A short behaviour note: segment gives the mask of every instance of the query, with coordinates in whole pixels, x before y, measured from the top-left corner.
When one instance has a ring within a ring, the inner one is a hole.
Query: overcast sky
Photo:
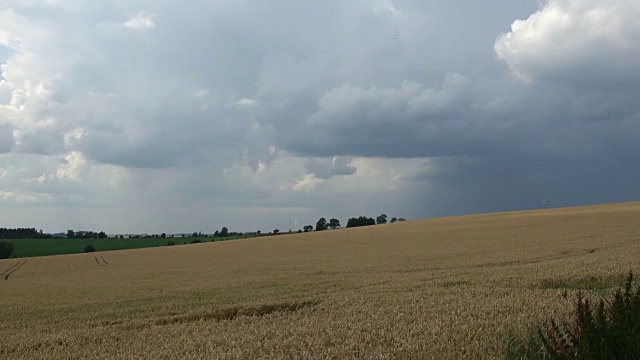
[[[640,4],[637,0],[461,0],[457,1],[389,0],[218,0],[170,1],[0,0],[0,227],[38,227],[53,232],[69,229],[104,230],[111,233],[210,232],[227,225],[232,231],[287,229],[315,223],[319,217],[337,217],[344,225],[350,216],[385,214],[410,219],[459,214],[539,208],[544,198],[552,206],[640,200]]]

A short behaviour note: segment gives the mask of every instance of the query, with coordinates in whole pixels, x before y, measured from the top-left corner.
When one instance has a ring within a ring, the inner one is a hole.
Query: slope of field
[[[136,249],[161,246],[165,246],[169,240],[177,244],[187,244],[195,239],[203,242],[212,240],[219,241],[234,240],[240,238],[245,238],[245,236],[239,237],[206,237],[148,238],[117,238],[95,239],[67,238],[35,239],[20,239],[10,240],[14,245],[17,255],[21,258],[28,257],[82,253],[86,245],[93,245],[97,252],[103,251],[133,249]]]
[[[566,316],[572,304],[563,297],[565,291],[586,288],[593,293],[605,293],[622,282],[629,270],[640,270],[640,202],[599,206],[446,218],[287,236],[123,251],[4,260],[0,262],[0,334],[2,341],[0,358],[23,359],[119,359],[282,358],[501,358],[508,336],[524,335],[529,326],[551,315]]]

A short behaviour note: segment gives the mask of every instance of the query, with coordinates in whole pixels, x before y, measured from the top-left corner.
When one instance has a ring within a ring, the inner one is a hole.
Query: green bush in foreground
[[[595,307],[581,292],[577,293],[571,324],[559,324],[553,319],[548,320],[526,343],[509,347],[507,358],[542,359],[640,359],[640,286],[633,290],[633,276],[631,272],[623,288],[616,291],[613,299],[601,299]]]
[[[94,246],[92,245],[88,245],[84,247],[83,251],[84,253],[95,252],[96,250]]]

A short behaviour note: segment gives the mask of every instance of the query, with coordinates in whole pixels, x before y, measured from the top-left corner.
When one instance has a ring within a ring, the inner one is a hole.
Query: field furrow
[[[17,266],[24,260],[20,259],[19,260],[15,260],[10,266],[0,273],[0,277],[3,276]]]
[[[103,256],[100,256],[100,258],[103,264],[104,264],[108,266],[118,267],[118,265],[107,262]]]
[[[24,266],[27,261],[27,259],[24,259],[17,263],[15,267],[14,267],[9,271],[4,274],[5,280],[8,280],[10,276],[11,275],[18,270],[23,266]]]

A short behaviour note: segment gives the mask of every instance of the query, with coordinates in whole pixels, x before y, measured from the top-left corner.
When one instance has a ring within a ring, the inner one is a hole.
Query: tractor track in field
[[[10,271],[15,267],[19,265],[22,260],[18,260],[17,262],[13,264],[8,268],[7,269],[0,273],[0,277],[5,275],[6,273]]]
[[[103,263],[109,266],[117,267],[120,265],[112,264],[110,263],[105,260],[103,256],[100,256],[101,259]]]
[[[119,265],[111,264],[105,260],[103,256],[97,257],[99,256],[94,256],[95,262],[99,265],[103,267],[116,267]]]
[[[28,260],[29,259],[23,259],[25,260],[20,260],[16,265],[18,266],[13,266],[9,272],[5,271],[6,274],[0,274],[0,276],[4,275],[5,276],[5,280],[8,280],[9,276],[15,272],[23,266]]]
[[[97,256],[94,256],[94,258],[97,265],[98,263],[98,265],[103,267],[107,267],[108,266],[104,264],[100,262],[100,261]]]

